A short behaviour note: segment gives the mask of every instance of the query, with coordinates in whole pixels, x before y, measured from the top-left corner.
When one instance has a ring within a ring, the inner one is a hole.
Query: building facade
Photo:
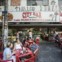
[[[8,7],[7,5],[8,9],[7,12],[8,10],[8,25],[10,29],[11,27],[11,29],[15,27],[17,30],[19,26],[19,30],[20,29],[23,29],[21,28],[20,27],[24,27],[22,28],[27,27],[29,28],[32,27],[30,28],[37,27],[35,28],[40,27],[39,29],[42,27],[46,27],[47,28],[48,26],[48,30],[49,29],[51,25],[51,28],[59,27],[62,26],[61,21],[62,23],[62,13],[61,15],[62,9],[61,10],[62,6],[61,2],[62,2],[61,0],[8,0]],[[2,22],[3,20],[2,15],[2,11],[4,11],[4,5],[2,1],[0,0],[1,4],[0,2],[0,26],[2,26]]]

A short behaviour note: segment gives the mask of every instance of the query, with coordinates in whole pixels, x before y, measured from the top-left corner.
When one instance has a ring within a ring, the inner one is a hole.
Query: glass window
[[[42,0],[27,0],[27,6],[33,6],[42,5]]]
[[[62,10],[62,0],[58,0],[59,4],[59,9]]]
[[[45,5],[48,6],[49,4],[49,0],[43,0],[43,4],[41,5]]]
[[[50,0],[27,0],[27,6],[32,6],[43,5],[48,5],[49,1]]]
[[[4,0],[0,0],[0,6],[3,6],[4,4]]]

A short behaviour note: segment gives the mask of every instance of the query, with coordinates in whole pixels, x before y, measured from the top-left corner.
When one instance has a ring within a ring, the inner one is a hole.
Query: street
[[[40,49],[38,57],[38,61],[36,62],[62,62],[62,54],[60,48],[56,47],[54,43],[50,43],[46,42],[44,43],[43,43],[40,45]]]

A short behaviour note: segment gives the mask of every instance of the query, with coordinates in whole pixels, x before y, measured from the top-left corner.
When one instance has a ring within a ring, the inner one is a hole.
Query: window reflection
[[[49,0],[27,0],[27,4],[28,6],[32,6],[43,5],[48,5],[49,4]]]
[[[62,0],[58,0],[59,4],[59,8],[61,12],[62,10]]]

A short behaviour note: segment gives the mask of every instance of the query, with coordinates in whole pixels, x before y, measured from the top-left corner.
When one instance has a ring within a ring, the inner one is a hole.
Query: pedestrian
[[[33,36],[32,30],[29,30],[29,38],[33,39],[32,38],[32,34]]]

